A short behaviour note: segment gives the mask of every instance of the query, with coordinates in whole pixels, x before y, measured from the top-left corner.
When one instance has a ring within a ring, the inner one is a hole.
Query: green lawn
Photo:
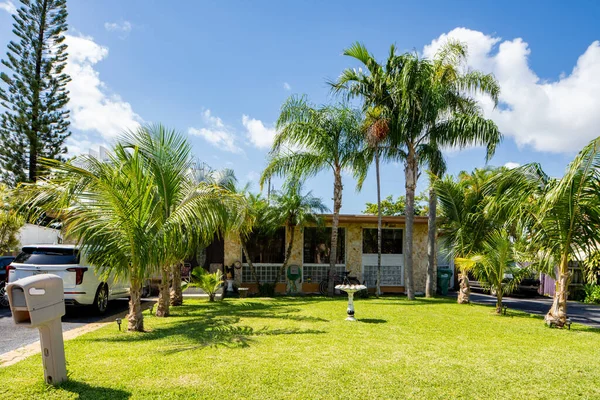
[[[137,334],[118,332],[116,324],[65,343],[70,381],[57,388],[48,387],[43,382],[40,355],[35,356],[8,368],[0,368],[1,395],[5,398],[49,398],[148,399],[161,398],[284,399],[465,398],[600,398],[600,371],[597,351],[600,331],[574,325],[571,331],[546,328],[541,319],[510,312],[508,316],[494,316],[490,307],[456,305],[454,301],[440,299],[409,302],[402,298],[356,300],[358,323],[344,321],[346,304],[343,298],[333,300],[316,298],[230,299],[215,303],[186,299],[186,305],[175,310],[168,320],[149,316],[144,320],[149,333]]]

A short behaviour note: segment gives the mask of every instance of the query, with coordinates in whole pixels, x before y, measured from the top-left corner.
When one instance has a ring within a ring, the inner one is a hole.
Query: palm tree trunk
[[[284,261],[277,274],[275,280],[272,284],[276,285],[280,277],[283,275],[288,263],[291,256],[295,233],[295,227],[293,226],[288,226],[287,229],[290,230],[290,238],[287,250],[285,256]]]
[[[127,316],[128,322],[128,331],[144,332],[143,317],[141,305],[141,292],[142,282],[141,280],[132,278],[130,282],[130,289],[129,312]]]
[[[414,300],[413,269],[413,243],[414,221],[414,208],[416,184],[416,179],[418,170],[417,162],[414,150],[409,148],[405,168],[406,209],[405,223],[405,246],[404,250],[405,284],[405,292],[409,300]]]
[[[502,287],[500,284],[500,286],[496,288],[496,295],[497,299],[496,308],[496,314],[500,315],[502,312],[502,308],[503,304],[502,303],[503,295],[502,291]]]
[[[181,269],[182,263],[175,263],[172,268],[172,279],[170,295],[170,306],[181,306],[183,302],[182,289],[182,282]]]
[[[568,258],[564,255],[561,260],[559,275],[556,282],[556,288],[553,301],[551,308],[545,317],[546,324],[555,326],[561,328],[567,323],[567,308],[568,288],[570,281],[570,274],[568,268]]]
[[[436,219],[437,195],[432,185],[429,192],[429,203],[428,226],[428,245],[427,249],[428,253],[428,263],[426,281],[426,297],[433,297],[434,293],[434,272],[437,259],[436,244],[437,234]]]
[[[459,277],[459,292],[457,300],[458,304],[466,304],[470,303],[470,287],[468,277],[468,275],[466,271],[461,270]]]
[[[376,181],[378,222],[377,229],[377,267],[376,290],[376,296],[379,297],[381,296],[381,268],[382,246],[382,222],[381,199],[380,169],[379,148],[377,146],[375,154]]]
[[[252,261],[249,252],[248,253],[246,242],[243,240],[241,240],[241,244],[243,252],[245,256],[252,275],[257,285],[257,291],[260,284],[259,279],[257,275]]]
[[[170,266],[162,266],[161,269],[161,282],[159,288],[159,295],[157,308],[156,315],[158,317],[165,317],[169,316],[169,307],[170,303],[169,288],[169,280]]]
[[[329,274],[328,275],[330,278],[328,282],[328,295],[332,298],[334,295],[334,279],[332,278],[335,274],[335,267],[337,259],[338,226],[339,224],[339,213],[341,208],[343,187],[341,177],[341,169],[337,166],[334,172],[334,191],[333,198],[334,202],[331,235],[330,260]]]

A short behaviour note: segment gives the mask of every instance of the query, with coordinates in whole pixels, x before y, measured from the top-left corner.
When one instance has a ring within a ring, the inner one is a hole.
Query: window
[[[274,233],[268,234],[263,234],[251,233],[247,243],[247,251],[252,260],[253,264],[261,264],[276,263],[280,264],[284,262],[285,254],[285,228],[278,228]],[[248,263],[244,254],[242,255],[243,263]]]
[[[403,286],[403,268],[398,265],[381,265],[381,286]],[[377,265],[364,265],[363,274],[363,279],[366,285],[370,288],[376,286],[377,270]]]
[[[266,265],[254,265],[254,268],[260,283],[262,284],[267,283],[273,283],[275,280],[275,278],[279,273],[280,266]],[[252,274],[250,267],[244,266],[242,269],[242,283],[255,283],[255,280]],[[278,283],[285,283],[285,273],[278,277]]]
[[[331,242],[331,228],[304,228],[304,237],[303,260],[305,264],[329,264],[330,260]],[[336,264],[345,264],[345,228],[338,228],[338,238]]]
[[[73,249],[49,248],[26,248],[13,260],[16,263],[46,265],[54,265],[77,264],[79,263],[78,251]]]
[[[402,254],[402,229],[382,229],[382,254]],[[377,229],[363,229],[363,254],[377,254]]]

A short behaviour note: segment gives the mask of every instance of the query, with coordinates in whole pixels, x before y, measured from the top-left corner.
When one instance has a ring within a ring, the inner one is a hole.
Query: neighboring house
[[[19,237],[20,247],[32,244],[57,244],[62,243],[61,231],[59,230],[32,224],[25,224],[19,232]]]
[[[578,262],[574,261],[569,263],[569,271],[571,278],[568,289],[571,297],[582,290],[585,283],[585,277],[582,269]],[[541,272],[540,277],[540,285],[538,293],[545,296],[553,297],[556,290],[556,281],[552,276]],[[558,274],[558,268],[555,269],[555,274]]]
[[[375,288],[377,268],[377,217],[372,215],[340,215],[338,253],[336,268],[338,272],[348,270],[371,289]],[[319,282],[327,277],[329,266],[329,255],[331,231],[331,215],[325,215],[325,227],[314,227],[296,228],[293,249],[288,265],[298,267],[302,276],[291,286],[284,276],[278,281],[276,292],[284,292],[291,287],[296,287],[300,293],[318,293]],[[382,262],[381,274],[382,282],[382,291],[388,293],[404,293],[404,232],[405,220],[404,216],[384,216],[383,221]],[[269,236],[251,236],[248,242],[248,248],[261,283],[272,283],[284,260],[287,239],[284,227]],[[205,253],[198,256],[195,263],[211,270],[223,266],[232,266],[237,260],[242,263],[241,269],[235,270],[236,285],[250,288],[253,292],[257,290],[256,285],[242,251],[239,238],[228,234],[222,241],[214,242]],[[427,262],[427,217],[416,216],[414,222],[413,266],[414,276],[414,288],[416,293],[425,291]]]

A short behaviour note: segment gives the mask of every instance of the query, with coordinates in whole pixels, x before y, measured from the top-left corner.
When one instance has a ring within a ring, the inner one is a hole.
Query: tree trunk
[[[413,243],[414,221],[414,208],[416,184],[416,180],[418,169],[417,162],[414,149],[409,148],[405,168],[406,209],[405,223],[405,244],[404,248],[405,286],[405,292],[409,300],[414,300],[415,296],[414,292],[413,273]]]
[[[295,233],[295,226],[288,226],[287,229],[291,231],[290,234],[290,239],[287,250],[286,251],[284,262],[280,268],[273,284],[276,285],[280,277],[283,275],[288,263],[291,256],[292,249]]]
[[[459,292],[457,300],[458,304],[466,304],[470,303],[470,287],[467,272],[465,271],[461,271],[459,277]]]
[[[335,274],[335,267],[337,259],[338,226],[339,224],[339,213],[341,208],[343,187],[341,177],[341,169],[337,165],[334,171],[334,186],[333,203],[334,201],[331,235],[330,260],[328,287],[328,295],[333,298],[334,294],[334,281],[333,277]]]
[[[247,249],[247,246],[245,240],[240,240],[241,242],[242,250],[244,254],[254,280],[257,285],[257,290],[259,289],[260,283],[259,279],[257,275],[249,253]]]
[[[381,296],[381,268],[382,246],[382,222],[381,199],[380,170],[379,147],[377,147],[375,153],[376,182],[377,200],[378,223],[377,228],[377,266],[376,289],[376,296],[379,297]]]
[[[170,303],[169,290],[169,280],[170,266],[163,267],[161,269],[161,282],[159,288],[159,293],[157,309],[156,314],[157,317],[165,317],[169,316],[169,307]]]
[[[41,129],[40,123],[41,93],[42,89],[41,80],[41,72],[43,61],[44,36],[45,36],[48,1],[44,0],[40,17],[38,37],[38,46],[35,50],[36,54],[35,59],[35,86],[33,92],[31,119],[31,131],[29,139],[29,169],[28,173],[30,182],[36,182],[37,176],[37,164],[39,137],[39,133]]]
[[[141,293],[142,281],[132,278],[130,282],[130,289],[129,312],[127,316],[128,322],[128,331],[144,332],[143,317],[141,305]]]
[[[496,314],[500,315],[502,312],[502,306],[503,306],[502,302],[503,296],[502,287],[500,284],[500,286],[496,288],[496,295],[497,299],[496,308]]]
[[[429,192],[429,204],[428,227],[428,263],[426,281],[426,297],[433,297],[434,293],[434,273],[437,260],[436,244],[437,234],[436,219],[437,195],[432,185]]]
[[[175,263],[172,268],[172,279],[170,295],[170,306],[181,306],[183,303],[182,286],[182,282],[181,269],[182,263]]]
[[[568,268],[568,258],[563,256],[561,260],[560,271],[556,283],[556,288],[553,301],[551,308],[545,317],[545,322],[550,326],[555,326],[561,329],[566,324],[567,318],[567,310],[568,288],[570,281],[570,274]]]

